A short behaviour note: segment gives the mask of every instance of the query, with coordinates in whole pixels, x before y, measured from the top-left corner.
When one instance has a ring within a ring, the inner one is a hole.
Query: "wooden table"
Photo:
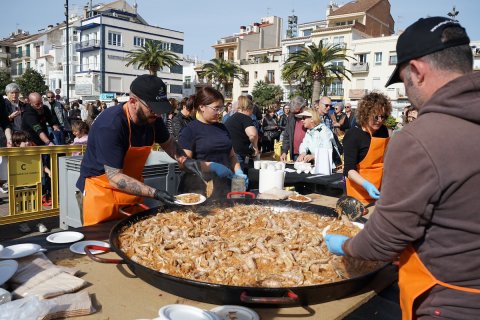
[[[68,249],[47,252],[47,256],[56,264],[80,269],[82,273],[81,277],[91,285],[83,289],[91,294],[93,300],[98,309],[96,313],[89,316],[77,317],[84,320],[97,319],[152,319],[157,317],[159,308],[166,305],[178,303],[191,305],[204,309],[213,309],[215,305],[185,299],[165,292],[150,285],[136,277],[125,265],[102,264],[94,262],[87,257],[71,253]],[[375,291],[379,292],[397,279],[394,269],[387,269],[381,271],[373,282],[375,287],[359,295],[325,303],[304,307],[278,308],[253,308],[263,320],[270,319],[289,319],[293,318],[312,319],[341,319],[376,295]],[[316,194],[308,194],[315,204],[334,207],[337,199],[332,197]],[[104,257],[117,258],[115,253],[108,253]],[[92,239],[91,234],[87,234],[87,239]]]

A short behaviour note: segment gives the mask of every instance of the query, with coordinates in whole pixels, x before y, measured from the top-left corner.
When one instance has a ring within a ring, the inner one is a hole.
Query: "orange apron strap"
[[[399,282],[400,292],[400,304],[402,311],[402,320],[407,320],[414,319],[414,312],[413,307],[416,299],[435,285],[440,285],[448,288],[465,292],[476,293],[480,294],[480,290],[471,288],[462,287],[445,283],[435,278],[425,266],[412,246],[408,246],[400,256]]]
[[[364,159],[358,164],[357,169],[358,172],[362,177],[370,182],[380,190],[383,173],[383,169],[384,155],[390,138],[381,138],[371,137],[370,147]],[[353,197],[365,204],[370,203],[376,199],[371,198],[367,191],[361,186],[347,178],[346,180],[347,194],[348,195]]]

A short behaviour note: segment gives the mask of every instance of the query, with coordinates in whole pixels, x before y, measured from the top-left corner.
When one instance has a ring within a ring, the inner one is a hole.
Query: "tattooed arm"
[[[130,194],[138,196],[153,198],[155,193],[156,189],[149,186],[123,173],[123,170],[111,167],[104,165],[105,171],[111,186],[124,192]]]

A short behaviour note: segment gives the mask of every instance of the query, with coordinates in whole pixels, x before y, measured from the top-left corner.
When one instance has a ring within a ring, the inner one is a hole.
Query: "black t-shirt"
[[[181,130],[178,143],[181,148],[192,151],[192,158],[210,162],[216,162],[231,168],[230,153],[232,147],[232,143],[230,135],[224,124],[220,123],[206,124],[198,120],[194,120],[189,123]]]
[[[348,177],[348,170],[357,170],[357,165],[364,159],[368,152],[370,145],[371,139],[370,134],[357,127],[354,127],[349,130],[346,133],[343,140],[344,156],[344,175]],[[382,125],[373,135],[373,137],[382,138],[389,138],[387,126]]]
[[[124,165],[124,157],[130,145],[129,130],[127,117],[123,109],[123,104],[108,108],[99,114],[93,123],[88,136],[87,149],[82,161],[80,175],[76,185],[82,192],[84,189],[85,181],[86,177],[99,176],[105,173],[104,165],[114,168],[121,169]],[[156,122],[152,125],[139,126],[130,121],[131,129],[131,146],[136,147],[149,146],[153,144],[155,136],[155,142],[160,143],[166,142],[169,138],[169,134],[161,118],[157,118]]]
[[[48,126],[59,125],[58,121],[56,117],[50,110],[47,106],[43,105],[43,113],[38,113],[36,109],[35,109],[29,105],[26,105],[24,110],[25,110],[22,114],[22,129],[29,133],[31,140],[38,146],[43,146],[45,143],[40,139],[40,135],[43,131],[43,133],[48,136]]]
[[[246,128],[250,127],[254,127],[253,119],[249,116],[239,112],[235,112],[226,122],[225,125],[229,132],[235,152],[240,155],[243,156],[249,155],[250,151],[249,152],[250,141],[245,131]]]

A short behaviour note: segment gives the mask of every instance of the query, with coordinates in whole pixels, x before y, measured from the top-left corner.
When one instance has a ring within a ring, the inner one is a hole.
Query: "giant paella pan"
[[[107,263],[125,263],[131,271],[144,281],[164,291],[189,299],[215,304],[269,305],[280,306],[317,304],[351,295],[367,286],[378,271],[385,267],[385,263],[364,261],[330,255],[323,240],[322,230],[329,226],[328,231],[352,236],[359,228],[337,218],[336,212],[330,208],[305,203],[249,199],[209,200],[200,205],[190,207],[182,206],[167,206],[148,209],[124,219],[114,226],[110,234],[110,246],[122,259],[106,259],[91,255],[88,247],[87,254],[96,261]]]

